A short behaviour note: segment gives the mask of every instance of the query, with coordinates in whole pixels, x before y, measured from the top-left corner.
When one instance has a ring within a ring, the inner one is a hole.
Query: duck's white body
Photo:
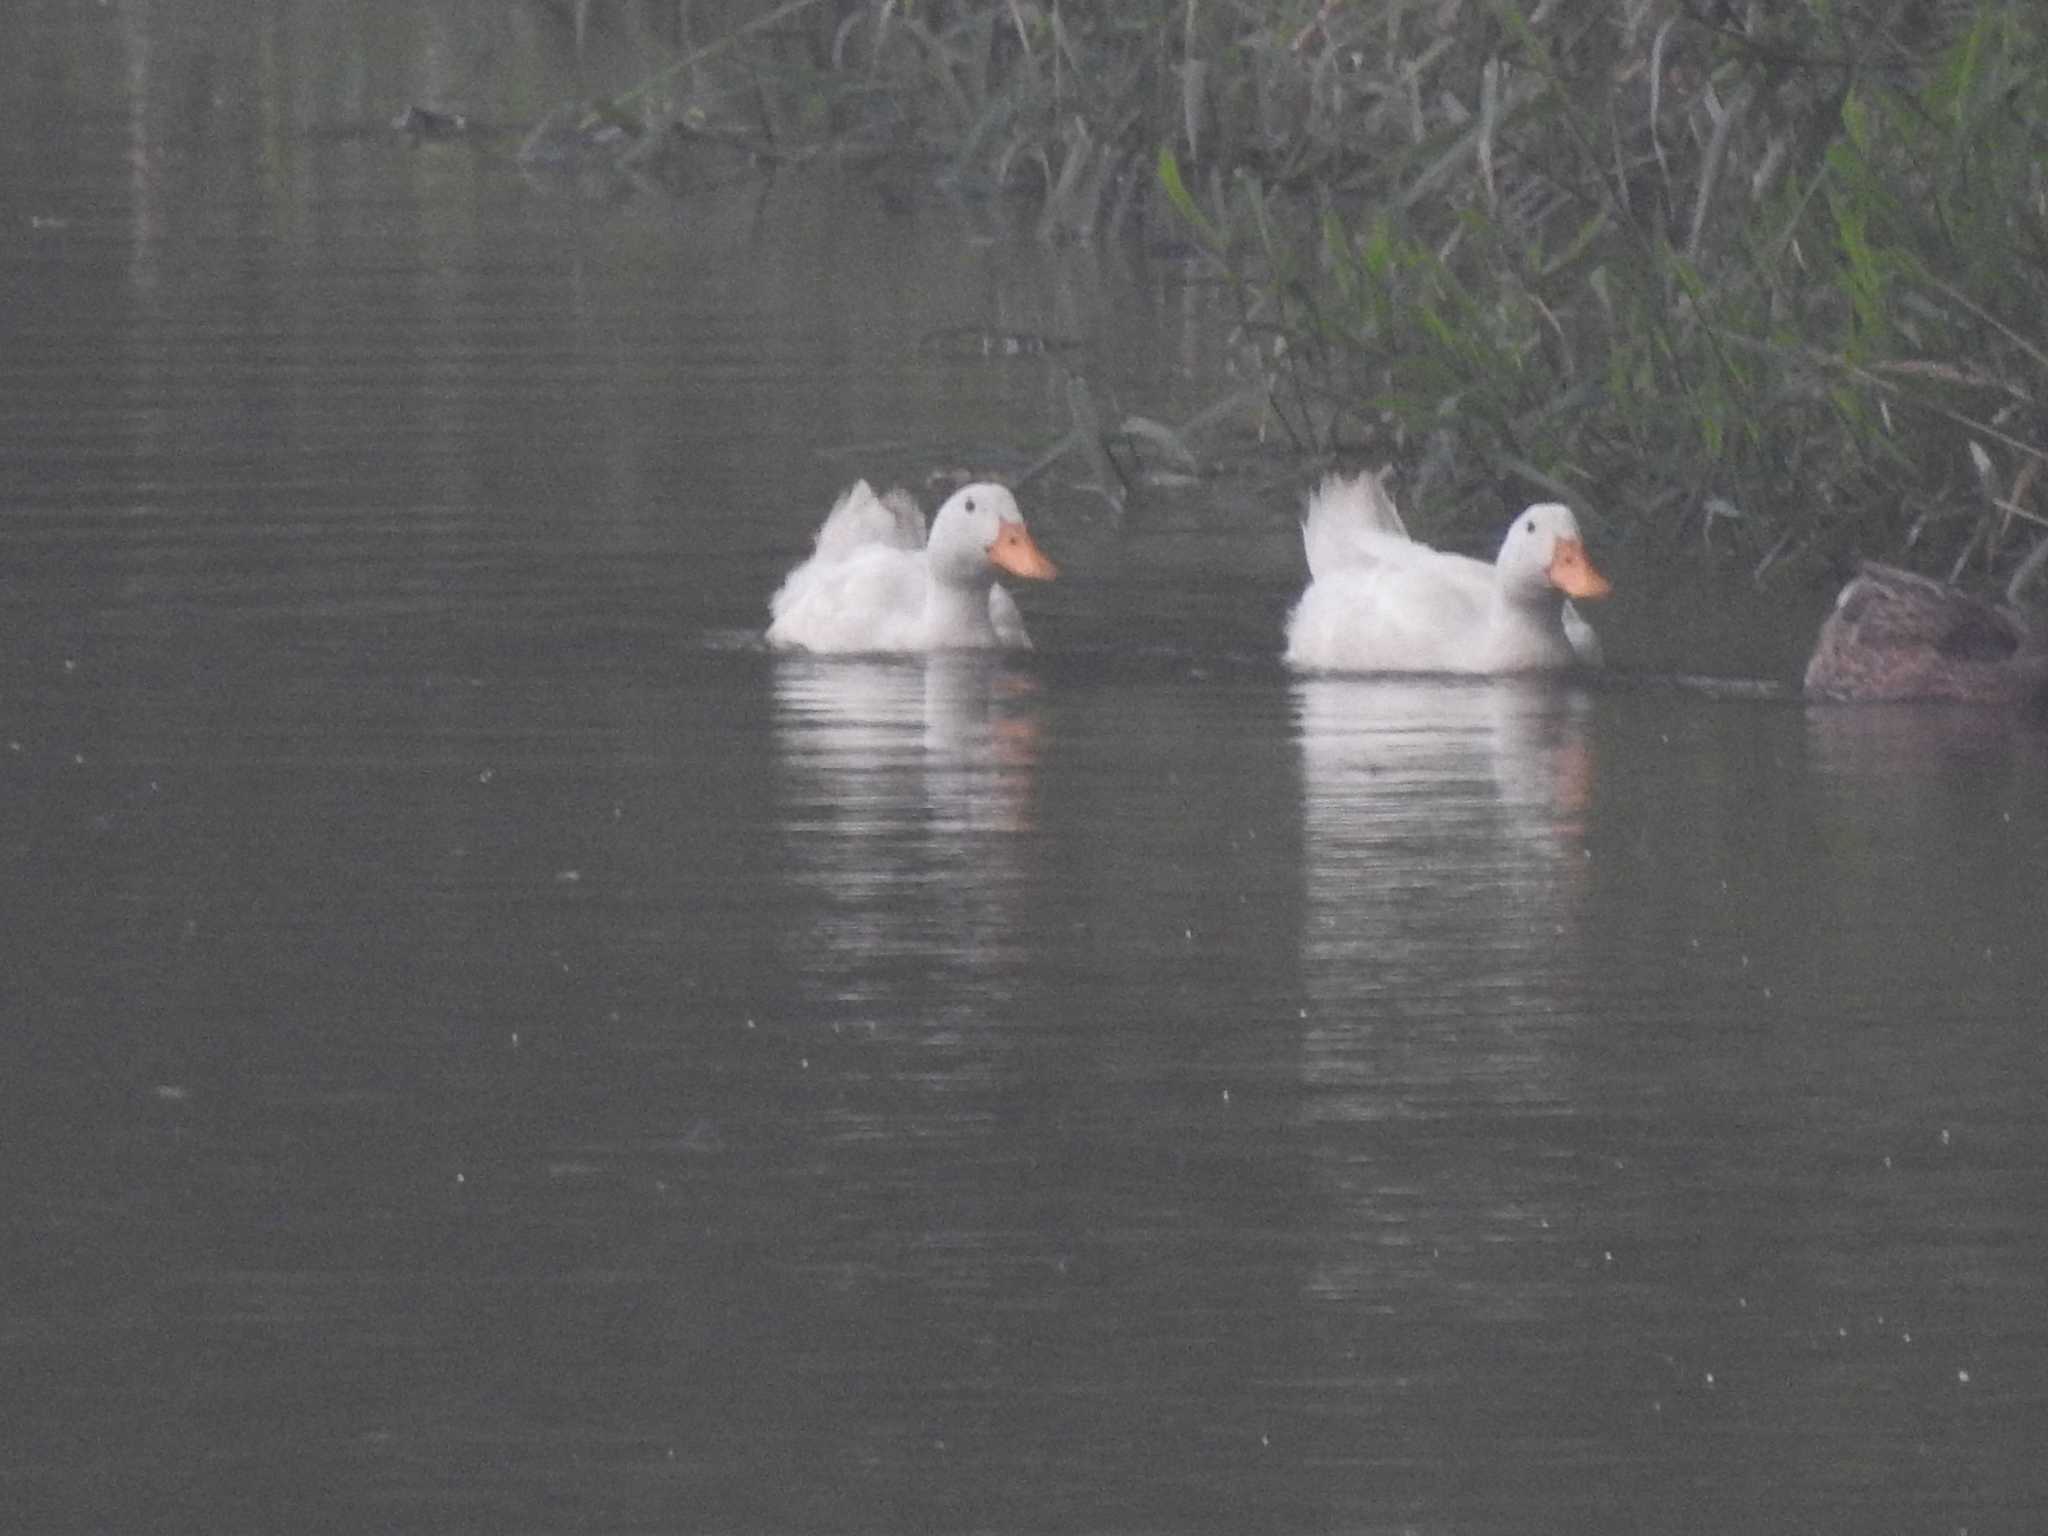
[[[1287,621],[1287,661],[1298,668],[1335,671],[1445,672],[1479,674],[1559,669],[1600,663],[1598,639],[1567,599],[1604,597],[1610,587],[1588,560],[1576,520],[1568,508],[1555,503],[1531,506],[1518,516],[1493,564],[1432,549],[1413,540],[1377,476],[1367,472],[1350,481],[1332,476],[1310,497],[1303,532],[1311,582]]]
[[[929,535],[914,502],[901,490],[879,497],[861,480],[841,497],[820,527],[813,556],[792,570],[772,599],[767,640],[773,646],[834,653],[922,652],[955,649],[1027,648],[1031,645],[1015,602],[994,580],[998,568],[1029,579],[1050,579],[1057,570],[1032,541],[1009,490],[986,482],[966,486],[948,499],[933,519]]]

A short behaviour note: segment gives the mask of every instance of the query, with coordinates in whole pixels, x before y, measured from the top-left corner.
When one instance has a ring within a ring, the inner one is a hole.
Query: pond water
[[[843,484],[963,466],[1014,476],[1067,429],[1066,369],[1124,409],[1180,420],[1219,390],[1224,315],[1189,271],[1130,250],[1045,249],[989,206],[902,207],[854,177],[754,179],[596,204],[522,178],[502,137],[415,148],[384,125],[419,99],[527,121],[573,89],[553,7],[139,4],[31,10],[0,77],[25,129],[0,144],[0,884],[7,1100],[6,1525],[23,1530],[1298,1532],[2028,1531],[2048,1501],[2048,1130],[2041,914],[2048,909],[2048,730],[1959,710],[1804,708],[1781,689],[1715,689],[1679,674],[1791,678],[1813,615],[1628,570],[1605,617],[1612,676],[1572,686],[1291,678],[1277,662],[1303,479],[1157,489],[1120,519],[1063,463],[1023,492],[1059,582],[1021,594],[1041,647],[1027,659],[825,663],[761,650],[766,596]],[[931,342],[952,327],[1075,338],[1063,361]]]

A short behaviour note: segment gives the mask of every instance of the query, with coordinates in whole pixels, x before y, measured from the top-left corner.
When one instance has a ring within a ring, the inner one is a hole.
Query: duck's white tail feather
[[[1367,470],[1350,480],[1334,475],[1328,476],[1310,497],[1303,525],[1304,545],[1311,577],[1322,577],[1349,566],[1369,564],[1384,557],[1386,541],[1410,542],[1410,535],[1380,476]]]
[[[927,539],[924,517],[907,491],[897,488],[878,497],[864,479],[849,489],[833,507],[816,534],[816,556],[823,561],[834,561],[863,546],[877,544],[913,551],[922,549]]]

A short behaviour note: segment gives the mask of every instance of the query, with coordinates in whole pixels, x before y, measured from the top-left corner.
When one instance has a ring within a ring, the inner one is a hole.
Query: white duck
[[[950,649],[1027,648],[1031,645],[1015,601],[994,581],[998,569],[1029,579],[1052,579],[1057,569],[1032,540],[1010,491],[998,485],[976,482],[957,491],[938,509],[927,536],[922,515],[906,491],[894,490],[879,498],[863,480],[842,495],[818,530],[814,554],[790,573],[772,599],[767,641],[777,647],[844,653],[919,652]]]
[[[1414,542],[1379,478],[1368,471],[1349,481],[1332,475],[1310,498],[1302,530],[1311,582],[1288,619],[1286,660],[1298,668],[1341,671],[1497,673],[1600,665],[1598,638],[1567,600],[1605,597],[1611,585],[1590,563],[1574,514],[1562,504],[1534,504],[1516,518],[1493,565]]]

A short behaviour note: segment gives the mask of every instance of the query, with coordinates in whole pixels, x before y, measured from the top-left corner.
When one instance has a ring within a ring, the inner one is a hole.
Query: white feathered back
[[[908,492],[897,487],[878,497],[865,480],[858,481],[839,499],[820,527],[816,536],[816,556],[828,562],[842,557],[858,547],[877,544],[914,551],[925,548],[926,532],[925,518]]]
[[[1410,543],[1411,537],[1379,474],[1365,470],[1351,480],[1332,474],[1311,494],[1303,524],[1304,546],[1311,578],[1322,577],[1348,566],[1371,563],[1384,556],[1375,543],[1389,539]]]

